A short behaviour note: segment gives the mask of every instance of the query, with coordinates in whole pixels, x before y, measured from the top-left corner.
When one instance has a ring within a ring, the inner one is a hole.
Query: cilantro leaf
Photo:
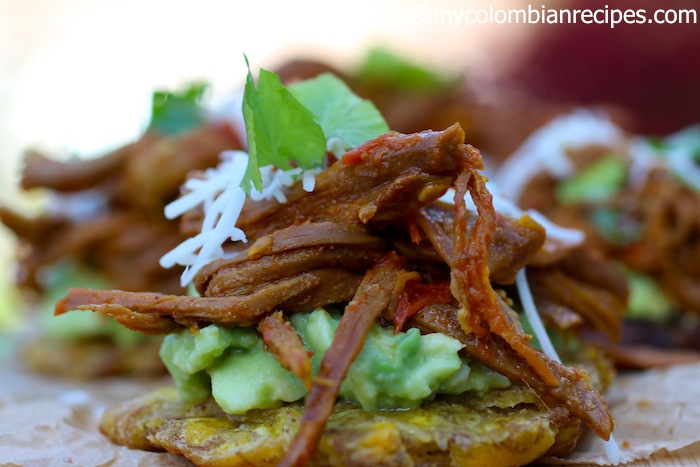
[[[629,294],[628,309],[624,317],[634,319],[644,319],[661,322],[667,320],[671,315],[673,311],[673,304],[665,295],[654,280],[649,276],[626,269],[622,269],[628,280]]]
[[[353,93],[345,83],[335,76],[329,73],[324,73],[315,78],[296,83],[290,86],[290,90],[297,99],[314,114],[327,140],[336,137],[341,139],[346,145],[348,149],[359,145],[388,131],[389,127],[379,111],[369,100],[362,99]]]
[[[180,133],[196,126],[203,121],[204,115],[201,103],[209,86],[201,81],[188,84],[182,91],[169,91],[159,90],[154,92],[152,98],[152,105],[151,120],[148,128],[165,134],[173,134]]]
[[[627,174],[627,169],[625,163],[621,158],[614,155],[610,155],[591,164],[578,173],[560,184],[556,190],[556,198],[563,205],[570,205],[590,202],[594,203],[604,201],[614,195],[624,184]]]
[[[443,90],[452,86],[456,81],[455,77],[444,73],[438,74],[383,47],[378,47],[369,50],[359,68],[356,78],[363,82],[378,83],[393,88],[409,91],[426,91]]]
[[[258,191],[262,191],[262,180],[259,167],[274,165],[282,169],[290,169],[294,165],[307,169],[320,165],[326,153],[326,142],[322,129],[315,120],[313,113],[297,100],[291,92],[281,84],[279,76],[261,68],[256,88],[247,58],[248,71],[243,102],[243,113],[248,140],[249,162],[241,186],[248,194],[252,184]]]

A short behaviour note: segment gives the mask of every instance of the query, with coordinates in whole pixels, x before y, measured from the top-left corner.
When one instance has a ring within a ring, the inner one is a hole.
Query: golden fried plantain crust
[[[568,454],[574,447],[581,431],[581,423],[562,408],[548,409],[528,388],[515,385],[506,389],[490,391],[484,395],[472,394],[427,402],[419,409],[367,412],[347,403],[337,402],[311,464],[315,466],[360,466],[373,465],[396,466],[513,466],[527,464],[546,454],[559,456]],[[191,407],[178,401],[176,390],[169,386],[108,409],[99,427],[113,442],[138,449],[163,450],[183,456],[198,465],[215,466],[274,466],[284,455],[300,423],[303,407],[299,402],[273,409],[252,411],[243,416],[228,416],[212,401]]]

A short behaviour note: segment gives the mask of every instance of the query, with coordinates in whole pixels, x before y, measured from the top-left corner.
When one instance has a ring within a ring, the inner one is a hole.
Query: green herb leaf
[[[673,310],[673,305],[666,297],[654,280],[648,276],[625,269],[624,270],[628,279],[629,292],[628,309],[626,317],[634,319],[649,319],[661,322],[670,316]]]
[[[256,88],[246,56],[248,71],[243,102],[243,113],[248,140],[249,162],[241,186],[248,194],[252,184],[258,191],[262,190],[262,181],[259,168],[268,165],[274,165],[282,169],[289,169],[295,166],[307,169],[320,165],[326,153],[326,143],[324,135],[312,112],[299,102],[288,89],[283,86],[278,75],[261,68]]]
[[[376,83],[394,88],[413,91],[421,91],[440,90],[450,87],[456,82],[455,77],[444,74],[438,74],[418,64],[408,60],[387,49],[379,47],[371,49],[367,54],[359,68],[356,78],[365,82]]]
[[[570,205],[579,203],[604,201],[614,195],[624,184],[627,170],[625,162],[620,158],[613,155],[599,160],[591,164],[571,178],[563,182],[557,187],[556,194],[557,200],[564,205]]]
[[[389,127],[379,111],[370,101],[362,99],[353,93],[345,83],[335,76],[329,73],[325,73],[315,78],[293,84],[289,89],[298,100],[314,114],[326,138],[330,139],[336,137],[341,139],[346,145],[348,150],[389,131]]]
[[[166,134],[177,134],[192,128],[201,123],[204,118],[201,102],[209,86],[201,81],[189,84],[185,89],[178,91],[154,91],[152,98],[152,111],[149,129]]]
[[[646,138],[646,143],[654,149],[654,150],[659,151],[666,149],[667,145],[664,139],[656,137],[648,137],[650,138]]]

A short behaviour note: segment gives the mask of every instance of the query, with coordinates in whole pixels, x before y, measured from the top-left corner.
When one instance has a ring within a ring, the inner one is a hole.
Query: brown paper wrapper
[[[192,466],[185,459],[169,454],[133,450],[111,443],[98,429],[98,423],[105,408],[123,399],[132,397],[149,389],[171,383],[170,379],[136,380],[113,378],[90,382],[67,381],[28,374],[15,362],[0,359],[0,466],[20,466],[33,467],[73,465],[80,466],[135,466],[139,467],[162,466]]]
[[[700,404],[696,401],[700,395],[700,364],[695,363],[620,375],[606,395],[607,400],[616,422],[614,437],[622,452],[619,464],[638,466],[658,465],[689,466],[700,466]],[[603,465],[610,464],[602,440],[587,432],[574,452],[564,460],[547,458],[545,463],[556,464]]]
[[[71,382],[28,374],[14,361],[0,360],[0,465],[39,466],[70,465],[93,466],[186,466],[188,462],[174,455],[134,450],[113,444],[99,432],[97,425],[105,407],[156,387],[170,383],[169,379],[148,380],[110,379],[88,382]],[[700,363],[621,375],[606,396],[617,423],[614,436],[622,452],[621,463],[634,466],[700,466],[700,405],[696,402],[700,394]],[[543,459],[542,464],[610,465],[603,442],[592,434],[585,434],[576,451],[566,459]]]

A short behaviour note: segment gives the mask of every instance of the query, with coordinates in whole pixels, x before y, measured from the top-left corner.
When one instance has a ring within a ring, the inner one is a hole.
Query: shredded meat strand
[[[558,305],[573,310],[588,321],[591,326],[607,335],[613,341],[619,340],[621,325],[621,316],[625,309],[626,303],[620,300],[610,292],[583,282],[569,276],[559,268],[551,267],[544,270],[533,268],[529,273],[530,282],[533,293],[538,300],[545,299]]]
[[[309,461],[317,445],[334,405],[342,383],[350,366],[361,350],[366,336],[375,321],[391,302],[394,294],[396,281],[399,271],[391,258],[380,263],[366,274],[354,298],[346,307],[331,344],[325,354],[318,374],[307,397],[301,425],[286,456],[279,465],[280,467],[303,466]]]
[[[24,158],[25,165],[21,182],[23,190],[39,187],[51,189],[61,192],[69,192],[82,190],[90,188],[103,181],[106,176],[121,171],[132,154],[142,151],[153,145],[162,138],[154,133],[146,133],[142,138],[135,142],[124,146],[101,157],[76,161],[61,161],[55,160],[40,152],[32,150],[26,152]]]
[[[311,354],[306,348],[301,337],[298,333],[285,318],[281,311],[277,311],[262,319],[258,324],[257,329],[261,333],[263,340],[272,354],[280,364],[284,368],[296,375],[303,383],[306,388],[310,389],[312,382],[312,373]]]
[[[182,269],[177,267],[166,270],[159,266],[159,259],[187,238],[179,232],[179,222],[164,219],[163,207],[178,196],[187,173],[194,170],[203,170],[216,164],[222,151],[242,147],[229,123],[205,122],[180,133],[164,135],[150,128],[137,140],[99,157],[61,161],[36,151],[26,152],[21,184],[24,190],[45,189],[55,196],[50,208],[40,215],[29,218],[0,205],[0,222],[8,225],[18,239],[18,254],[16,283],[23,296],[31,304],[45,296],[50,286],[45,273],[56,267],[77,266],[82,273],[101,276],[110,288],[132,291],[156,291],[164,293],[184,293],[179,279]]]
[[[69,289],[68,295],[56,303],[55,314],[59,315],[74,309],[90,310],[105,313],[106,309],[102,305],[119,304],[135,316],[143,316],[143,319],[131,319],[122,323],[130,329],[140,331],[144,330],[154,332],[149,315],[171,316],[176,322],[198,320],[219,324],[223,326],[248,326],[253,325],[280,305],[289,310],[298,311],[318,306],[313,296],[313,291],[325,282],[335,280],[341,283],[355,280],[356,275],[337,269],[308,271],[273,283],[261,286],[255,293],[242,296],[198,297],[183,296],[144,292],[128,292],[116,290],[97,290],[81,288]],[[344,298],[335,296],[326,298],[334,303],[350,299],[351,295]],[[163,326],[158,333],[163,334],[171,331],[170,326]]]
[[[407,320],[416,313],[425,307],[434,304],[447,304],[453,302],[453,298],[448,282],[439,282],[426,284],[420,281],[420,276],[416,273],[408,273],[400,276],[403,283],[400,287],[400,291],[397,305],[392,309],[395,309],[392,318],[395,333],[401,332]]]
[[[462,308],[459,316],[462,327],[467,334],[474,333],[483,338],[489,331],[500,336],[520,355],[528,362],[548,386],[557,386],[559,382],[545,362],[544,356],[530,345],[523,333],[516,332],[499,305],[496,294],[490,283],[487,253],[496,227],[495,212],[491,203],[491,196],[486,189],[485,184],[481,175],[462,171],[456,183],[454,237],[455,235],[454,254],[456,263],[452,270],[454,284],[453,291],[457,293]],[[465,198],[468,188],[478,211],[479,215],[467,239],[466,212]]]

